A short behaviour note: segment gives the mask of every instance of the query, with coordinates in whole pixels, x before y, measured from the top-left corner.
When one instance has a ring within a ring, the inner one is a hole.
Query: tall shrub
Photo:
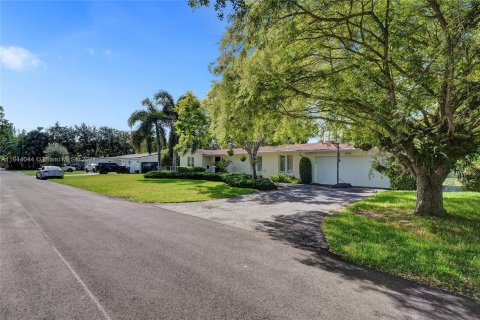
[[[299,165],[300,179],[302,184],[310,184],[312,181],[312,165],[310,159],[305,157],[301,157]]]
[[[67,149],[63,146],[57,143],[49,143],[45,150],[44,149],[45,159],[45,163],[51,165],[61,166],[65,164],[65,163],[69,161],[68,157],[69,155]]]

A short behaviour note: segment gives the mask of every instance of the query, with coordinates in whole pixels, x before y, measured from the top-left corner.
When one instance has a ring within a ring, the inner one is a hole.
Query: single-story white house
[[[142,154],[131,154],[112,157],[116,159],[117,164],[131,168],[130,169],[130,173],[143,173],[154,170],[158,170],[158,162],[156,153],[149,154],[147,153]]]
[[[258,151],[257,172],[267,178],[275,174],[284,173],[299,178],[299,163],[302,156],[310,159],[312,164],[312,183],[331,185],[336,184],[337,149],[334,144],[324,143],[312,143],[310,144],[293,144],[277,146],[268,146],[260,147]],[[364,151],[356,148],[351,144],[340,144],[340,165],[339,174],[340,182],[349,183],[353,186],[380,188],[390,188],[390,182],[388,177],[383,177],[376,171],[371,168],[373,157],[378,154],[377,150]],[[240,148],[235,148],[232,156],[227,155],[228,149],[207,150],[202,148],[193,153],[189,152],[180,156],[180,166],[202,167],[212,172],[215,170],[213,164],[223,158],[231,160],[232,164],[228,168],[228,172],[235,172],[250,173],[250,166],[247,152]],[[246,156],[246,160],[241,162],[242,156]]]
[[[158,166],[157,155],[156,153],[148,154],[150,153],[145,153],[141,154],[131,154],[109,157],[105,157],[93,158],[85,159],[86,164],[93,163],[104,163],[106,162],[111,163],[115,163],[130,168],[130,173],[143,173],[154,170],[157,170]]]

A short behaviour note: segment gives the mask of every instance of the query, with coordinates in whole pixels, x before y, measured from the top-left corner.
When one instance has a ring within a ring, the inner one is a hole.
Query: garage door
[[[154,171],[158,169],[158,162],[142,162],[141,165],[141,173],[146,173],[152,171]]]
[[[373,187],[382,188],[388,188],[390,185],[388,177],[382,178],[378,172],[371,170],[372,158],[367,156],[342,156],[340,164],[340,180],[349,183],[353,186]],[[322,184],[336,184],[336,157],[316,157],[315,172],[316,182]]]

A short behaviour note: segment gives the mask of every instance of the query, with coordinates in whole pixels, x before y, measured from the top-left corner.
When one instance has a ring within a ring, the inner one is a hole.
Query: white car
[[[39,179],[44,180],[50,178],[58,178],[63,179],[64,177],[64,173],[62,169],[60,167],[56,166],[44,166],[40,168],[39,168],[36,173],[36,178]]]
[[[61,168],[64,172],[72,172],[78,169],[75,168],[77,167],[72,166],[65,166]]]
[[[96,170],[97,164],[93,163],[89,164],[85,166],[85,170],[87,173],[92,172],[96,172]]]

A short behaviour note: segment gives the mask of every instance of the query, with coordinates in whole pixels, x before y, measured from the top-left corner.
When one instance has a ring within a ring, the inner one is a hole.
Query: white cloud
[[[92,48],[87,48],[87,50],[91,57],[94,57],[95,55],[95,50]]]
[[[110,49],[106,49],[103,51],[103,55],[108,58],[111,58],[112,56],[112,51]]]
[[[0,56],[1,64],[7,68],[18,71],[45,66],[44,62],[43,62],[36,56],[32,53],[26,49],[20,47],[12,46],[8,47],[0,46]]]

